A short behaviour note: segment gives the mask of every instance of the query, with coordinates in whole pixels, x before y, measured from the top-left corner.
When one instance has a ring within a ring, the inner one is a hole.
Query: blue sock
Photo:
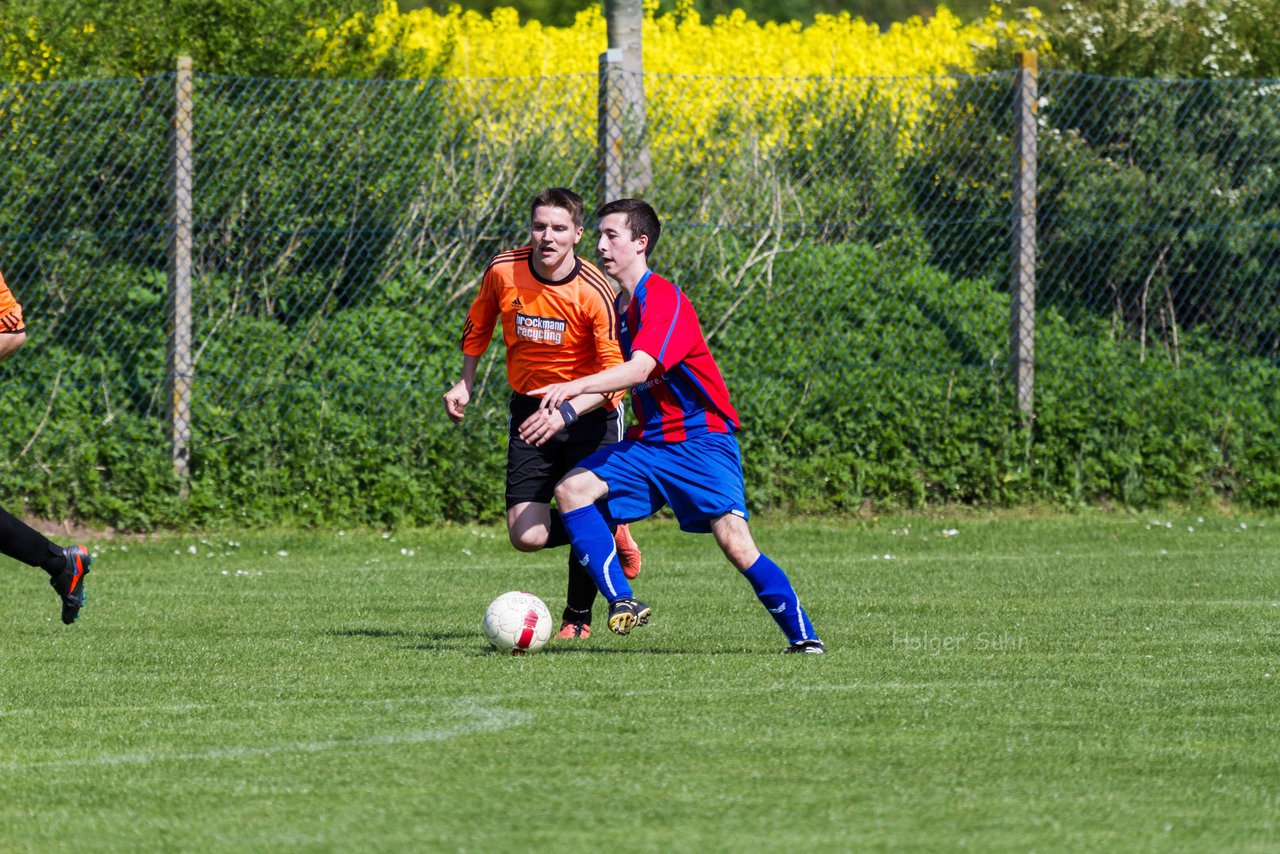
[[[619,565],[613,536],[603,516],[595,505],[589,505],[560,515],[569,535],[574,552],[581,564],[591,575],[602,595],[611,603],[620,598],[632,598],[632,590]]]
[[[809,619],[800,604],[793,588],[785,572],[766,556],[762,554],[755,563],[742,574],[752,585],[759,599],[791,643],[817,638]]]

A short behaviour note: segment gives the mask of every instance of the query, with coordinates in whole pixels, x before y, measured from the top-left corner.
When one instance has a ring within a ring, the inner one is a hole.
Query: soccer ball
[[[510,591],[496,598],[487,608],[482,625],[483,630],[490,643],[500,652],[518,655],[537,652],[545,646],[552,632],[552,620],[549,610],[543,601],[531,593],[519,591]]]

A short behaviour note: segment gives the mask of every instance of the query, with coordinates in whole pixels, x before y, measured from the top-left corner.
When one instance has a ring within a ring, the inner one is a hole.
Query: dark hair
[[[553,187],[544,190],[533,198],[530,207],[531,221],[538,207],[551,207],[563,209],[569,212],[576,228],[581,228],[583,225],[585,206],[583,199],[573,191],[562,187]]]
[[[615,200],[602,205],[595,213],[597,219],[616,213],[626,214],[627,224],[634,239],[641,235],[648,237],[646,249],[646,260],[656,247],[659,239],[661,228],[656,212],[648,203],[638,199],[626,198]]]

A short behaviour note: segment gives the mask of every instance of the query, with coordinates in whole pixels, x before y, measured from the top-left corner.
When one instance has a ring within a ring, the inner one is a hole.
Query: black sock
[[[562,611],[562,622],[579,622],[590,625],[591,620],[591,610],[580,611],[567,607]]]
[[[589,623],[592,609],[597,593],[596,584],[589,571],[585,569],[571,553],[569,561],[568,581],[565,614],[573,613],[572,620]],[[565,619],[572,619],[566,615]]]
[[[52,577],[56,576],[65,570],[68,565],[68,561],[64,553],[62,548],[53,543],[48,541],[48,550],[40,566]]]
[[[559,511],[555,508],[551,508],[548,532],[548,538],[544,548],[553,548],[569,544],[570,540]]]
[[[14,559],[34,567],[41,567],[51,576],[59,573],[66,567],[66,560],[61,548],[55,545],[43,535],[3,509],[0,509],[0,552]]]

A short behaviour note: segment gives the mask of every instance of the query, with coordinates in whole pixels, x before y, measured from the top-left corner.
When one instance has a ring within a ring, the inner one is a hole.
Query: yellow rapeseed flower
[[[847,13],[816,16],[813,25],[753,21],[740,10],[704,23],[689,0],[680,0],[674,12],[658,15],[656,0],[646,0],[642,32],[647,117],[666,156],[679,159],[724,156],[747,131],[762,154],[780,146],[812,147],[812,136],[823,129],[824,119],[811,116],[795,127],[787,119],[800,103],[813,102],[828,108],[813,111],[818,117],[831,112],[831,102],[853,103],[840,121],[872,115],[892,125],[901,145],[909,148],[912,131],[929,112],[937,94],[954,75],[979,74],[982,55],[997,45],[1036,46],[1043,38],[1031,14],[1013,28],[994,6],[983,20],[966,24],[943,6],[931,18],[912,17],[885,30]],[[375,72],[395,51],[404,77],[443,77],[460,81],[455,98],[475,100],[475,81],[517,78],[525,80],[580,76],[580,85],[540,86],[538,112],[556,116],[566,134],[591,135],[596,121],[594,98],[583,98],[584,85],[592,90],[600,56],[607,44],[606,24],[599,5],[581,11],[571,27],[550,27],[533,20],[522,24],[515,10],[501,7],[488,16],[454,6],[442,14],[426,8],[401,13],[395,0],[387,0],[372,20],[356,14],[332,33],[319,28],[311,34],[322,46],[313,71]],[[527,134],[527,86],[490,87],[485,90],[484,136],[507,146]],[[351,45],[360,45],[363,55],[351,56]]]

